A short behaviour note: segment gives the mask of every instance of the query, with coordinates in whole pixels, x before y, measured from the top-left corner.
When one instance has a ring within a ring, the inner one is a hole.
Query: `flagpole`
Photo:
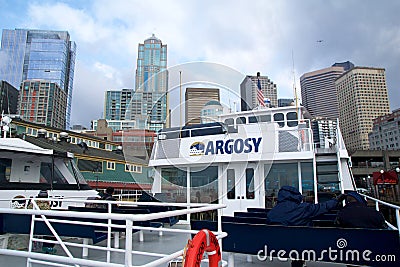
[[[265,107],[264,98],[259,77],[260,77],[260,72],[257,72],[257,99],[259,103],[259,107]]]
[[[179,127],[182,127],[182,107],[181,109],[182,101],[182,71],[179,71],[180,79],[180,102],[179,106],[180,118],[180,123]]]

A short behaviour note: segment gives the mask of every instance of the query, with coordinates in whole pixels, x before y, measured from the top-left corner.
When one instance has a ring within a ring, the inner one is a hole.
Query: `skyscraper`
[[[19,93],[18,106],[18,111],[22,118],[29,121],[52,127],[63,129],[65,124],[67,105],[67,95],[65,91],[59,87],[57,83],[41,80],[27,80],[22,83]]]
[[[167,63],[167,45],[165,44],[163,45],[160,39],[159,39],[153,34],[151,38],[146,39],[143,44],[139,44],[138,51],[137,65],[136,74],[135,87],[136,91],[151,92],[166,92],[168,86]]]
[[[258,89],[257,84],[257,78],[259,79],[264,98],[264,99],[269,98],[271,107],[278,107],[277,92],[277,86],[266,76],[253,76],[247,75],[244,79],[240,85],[241,103],[241,111],[251,110],[259,106],[259,102],[257,98]]]
[[[19,93],[17,89],[13,86],[8,83],[8,82],[0,80],[0,113],[9,114],[17,114],[18,93]]]
[[[344,72],[354,66],[350,61],[340,63],[335,63],[331,67],[303,74],[300,78],[301,89],[302,103],[313,117],[326,117],[332,119],[337,119],[339,116],[337,94],[335,86],[335,80]]]
[[[186,88],[185,97],[185,117],[186,125],[198,124],[201,123],[201,111],[206,103],[212,100],[220,101],[220,93],[219,89],[215,88]]]
[[[131,101],[132,96],[134,93],[134,89],[123,89],[121,90],[107,90],[105,93],[104,117],[107,120],[123,120],[131,118],[126,118],[126,114],[127,110],[130,106],[129,105]]]
[[[5,29],[2,34],[1,49],[6,56],[5,63],[0,65],[0,80],[5,80],[15,87],[20,88],[22,82],[26,80],[34,80],[39,79],[56,83],[65,92],[67,96],[65,125],[61,128],[69,128],[71,108],[76,48],[75,42],[71,41],[68,31],[51,31],[41,30],[19,29],[11,30]]]
[[[146,39],[143,44],[139,44],[138,52],[135,87],[135,92],[132,98],[128,112],[131,120],[137,120],[137,127],[141,129],[149,129],[157,131],[169,124],[168,119],[168,95],[167,97],[168,85],[167,56],[167,45],[164,44],[153,34],[150,38]]]
[[[339,76],[335,83],[338,95],[339,111],[339,123],[346,146],[349,151],[362,150],[369,150],[369,145],[368,135],[372,130],[373,120],[378,117],[389,113],[389,109],[388,92],[386,84],[385,69],[381,68],[359,67],[355,67]]]

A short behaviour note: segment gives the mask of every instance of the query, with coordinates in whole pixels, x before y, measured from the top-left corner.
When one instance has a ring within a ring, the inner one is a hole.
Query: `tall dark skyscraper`
[[[300,78],[301,89],[302,103],[314,118],[317,117],[321,117],[333,119],[337,119],[339,116],[337,93],[335,86],[335,80],[349,68],[354,65],[350,62],[346,62],[342,63],[336,63],[331,67],[310,72],[303,74]]]
[[[57,84],[67,95],[66,111],[65,128],[69,128],[71,108],[76,49],[76,43],[71,41],[68,31],[57,31],[18,29],[13,30],[5,29],[2,34],[1,49],[5,61],[0,66],[0,80],[5,80],[15,87],[20,88],[22,82],[26,80],[42,80]]]

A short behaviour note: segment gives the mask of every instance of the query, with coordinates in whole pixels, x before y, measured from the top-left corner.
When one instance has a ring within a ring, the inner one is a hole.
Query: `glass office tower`
[[[153,34],[150,38],[146,39],[143,44],[139,44],[138,52],[135,87],[135,93],[132,98],[130,108],[126,111],[128,112],[127,117],[137,121],[137,127],[141,129],[149,129],[157,131],[161,129],[169,124],[167,115],[168,107],[168,99],[167,95],[168,85],[167,56],[167,45],[162,43],[160,39],[159,39]]]
[[[15,87],[20,88],[22,82],[26,80],[44,80],[56,83],[67,95],[67,100],[66,122],[64,127],[68,129],[70,121],[73,83],[76,49],[76,43],[70,40],[70,34],[66,31],[53,31],[39,30],[19,29],[11,30],[5,29],[2,34],[1,51],[3,62],[0,66],[0,80],[5,80]]]

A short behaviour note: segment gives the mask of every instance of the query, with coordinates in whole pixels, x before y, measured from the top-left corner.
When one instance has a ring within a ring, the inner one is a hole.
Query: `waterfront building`
[[[70,40],[70,34],[66,31],[55,31],[22,29],[16,29],[14,30],[4,29],[2,33],[1,50],[4,56],[4,63],[0,67],[0,80],[5,80],[16,88],[20,88],[22,82],[26,80],[40,79],[55,83],[67,94],[66,103],[65,124],[62,128],[69,128],[71,109],[74,73],[76,49],[76,43]]]
[[[373,121],[373,125],[372,130],[368,135],[370,147],[371,150],[400,150],[399,142],[400,144],[400,109],[396,109],[391,113],[386,115],[380,116]]]
[[[1,79],[0,84],[0,113],[5,114],[17,114],[18,93],[19,93],[17,89],[13,86],[7,82]]]
[[[92,120],[91,125],[92,123],[92,130],[96,131],[98,130],[98,126],[101,121],[106,121],[107,127],[111,128],[112,132],[123,131],[135,129],[136,125],[136,121],[134,120],[110,120],[100,119],[98,120]]]
[[[263,95],[264,99],[269,99],[269,107],[278,107],[277,92],[277,85],[272,82],[267,76],[258,76],[260,77],[255,76],[247,75],[244,79],[240,85],[241,106],[241,110],[245,111],[254,109],[259,106],[259,102],[257,96],[258,94],[257,79],[259,79],[261,88]]]
[[[81,173],[90,186],[95,189],[104,189],[111,186],[116,189],[115,193],[134,193],[137,191],[150,190],[152,181],[149,177],[152,168],[149,168],[145,160],[132,155],[125,157],[125,148],[122,148],[120,143],[114,142],[98,137],[66,130],[54,127],[50,127],[16,118],[12,121],[11,126],[14,133],[19,136],[24,136],[25,140],[42,148],[63,152],[69,152],[74,154],[74,159]],[[40,137],[40,132],[44,137]]]
[[[95,136],[101,138],[105,140],[109,140],[117,143],[124,147],[124,155],[127,157],[131,156],[144,159],[147,159],[151,152],[156,134],[155,132],[147,129],[134,129],[135,121],[122,120],[120,121],[100,119],[92,121],[92,130],[88,130],[83,132],[84,133],[91,136]],[[132,125],[128,124],[132,123]]]
[[[326,117],[332,119],[337,119],[339,116],[337,94],[335,86],[335,80],[348,69],[350,69],[355,66],[351,62],[347,61],[347,62],[333,64],[332,67],[322,69],[306,73],[301,76],[300,79],[302,102],[304,106],[310,113],[314,117]]]
[[[349,151],[362,150],[367,150],[370,148],[368,135],[372,130],[373,120],[378,117],[389,113],[389,107],[388,92],[386,84],[385,68],[359,67],[354,67],[337,78],[335,85],[338,93],[339,113],[339,119],[340,125],[346,146]]]
[[[186,88],[185,97],[185,125],[190,125],[197,124],[201,123],[201,112],[206,103],[207,103],[211,100],[220,101],[220,90],[216,88]]]
[[[65,129],[67,105],[67,94],[64,90],[60,88],[58,84],[54,82],[42,80],[27,80],[22,83],[18,98],[18,113],[24,120],[62,129]]]

